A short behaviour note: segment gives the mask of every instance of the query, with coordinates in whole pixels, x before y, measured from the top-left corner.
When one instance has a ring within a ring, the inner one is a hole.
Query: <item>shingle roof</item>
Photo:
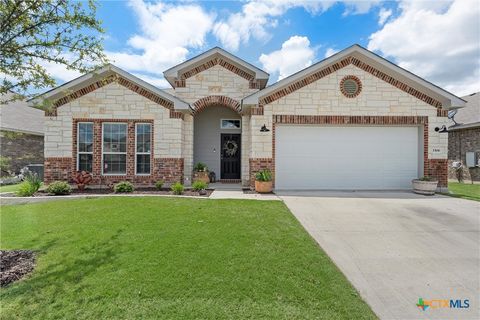
[[[30,107],[28,105],[26,100],[16,100],[5,104],[0,104],[0,129],[10,131],[20,132],[44,136],[44,111]],[[8,100],[15,94],[11,93],[7,93],[7,94],[0,96],[0,100],[4,101]]]
[[[462,98],[467,101],[467,102],[464,108],[459,109],[456,115],[455,114],[455,119],[457,123],[467,124],[471,123],[480,122],[480,92],[477,92],[463,97]]]

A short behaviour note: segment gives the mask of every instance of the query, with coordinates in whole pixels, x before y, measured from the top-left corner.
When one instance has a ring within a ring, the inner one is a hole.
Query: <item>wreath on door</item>
[[[225,151],[226,155],[230,157],[235,155],[238,149],[238,145],[235,141],[231,140],[229,140],[224,143],[223,150]]]

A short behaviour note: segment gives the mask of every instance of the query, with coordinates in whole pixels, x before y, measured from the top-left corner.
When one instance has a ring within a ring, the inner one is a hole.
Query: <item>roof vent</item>
[[[340,89],[343,95],[349,98],[353,98],[359,95],[361,91],[362,87],[361,80],[357,77],[352,75],[348,75],[343,78],[340,83]]]

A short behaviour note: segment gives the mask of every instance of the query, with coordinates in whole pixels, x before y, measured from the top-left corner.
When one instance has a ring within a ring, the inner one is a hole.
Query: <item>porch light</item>
[[[260,132],[269,132],[270,131],[266,126],[265,124],[261,127]]]
[[[434,130],[439,133],[448,133],[448,130],[444,124],[441,128],[439,127],[435,127],[435,129]]]

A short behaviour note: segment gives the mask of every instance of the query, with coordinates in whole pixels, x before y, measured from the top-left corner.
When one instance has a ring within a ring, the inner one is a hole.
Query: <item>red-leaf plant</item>
[[[85,171],[77,171],[73,178],[73,181],[76,183],[79,190],[84,190],[86,185],[90,183],[92,180],[93,179],[91,174],[89,172]]]

